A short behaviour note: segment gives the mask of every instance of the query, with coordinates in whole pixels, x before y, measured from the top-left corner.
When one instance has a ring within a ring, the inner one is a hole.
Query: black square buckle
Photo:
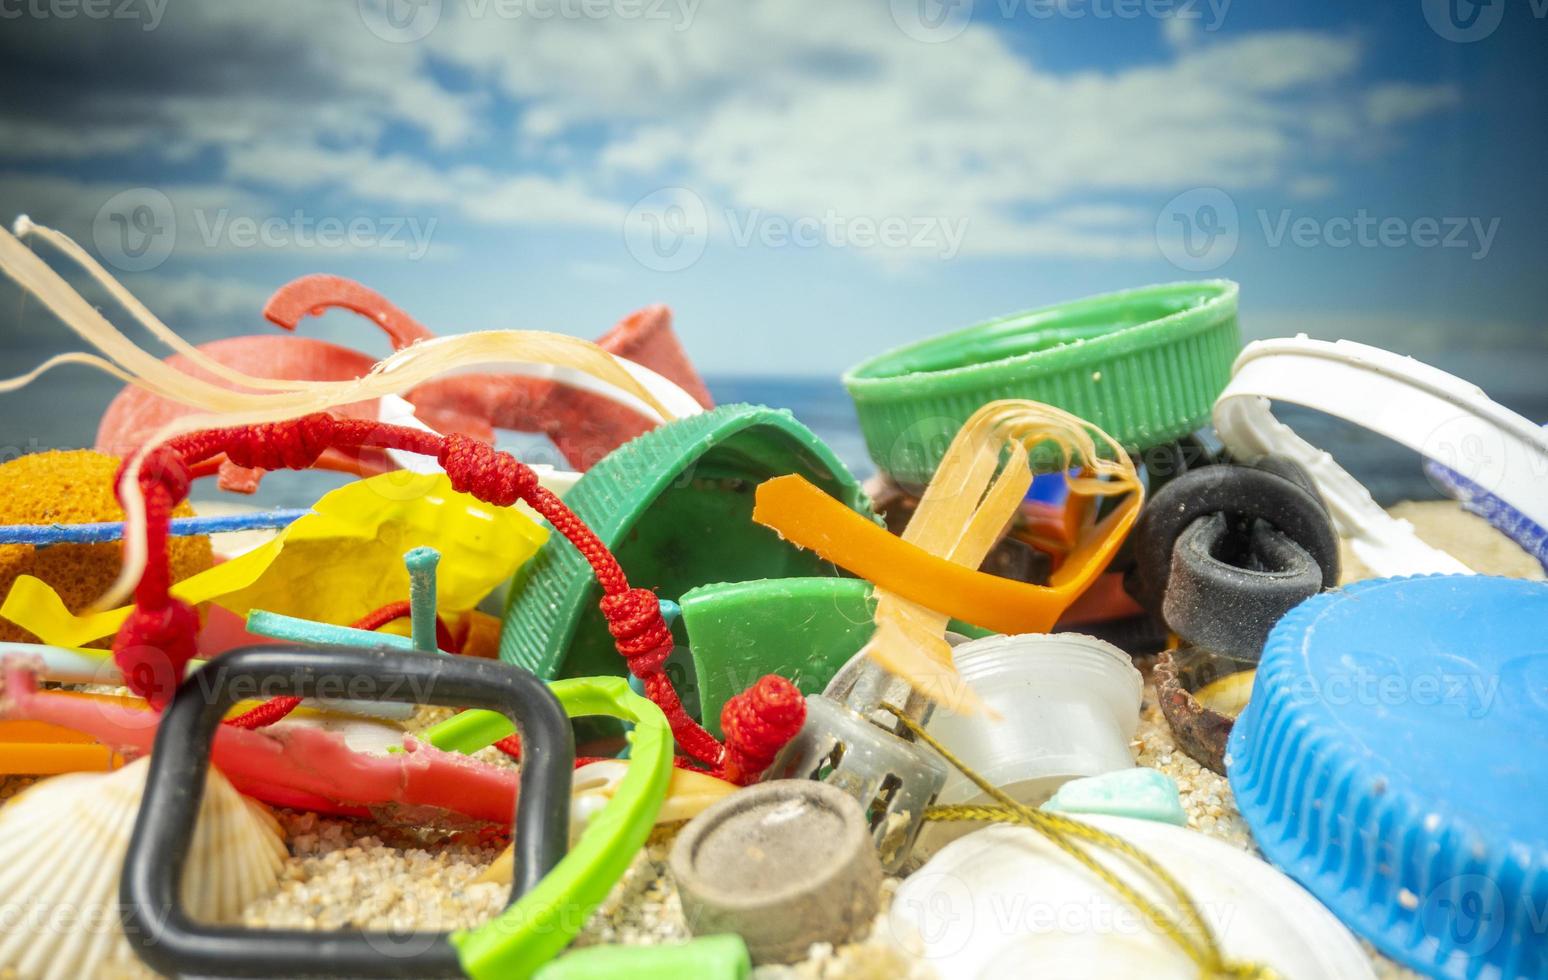
[[[574,748],[568,716],[547,685],[525,670],[499,662],[446,655],[398,652],[385,649],[328,651],[279,646],[246,648],[223,655],[184,682],[161,719],[150,763],[145,792],[125,858],[120,892],[125,924],[139,956],[152,968],[170,975],[266,977],[341,976],[396,977],[461,976],[462,972],[448,933],[400,934],[358,931],[259,930],[198,924],[181,907],[179,889],[204,789],[213,741],[227,710],[252,689],[271,695],[315,696],[320,682],[379,686],[381,700],[422,703],[491,709],[511,718],[522,738],[523,754],[513,832],[516,873],[512,887],[513,903],[538,883],[566,855]]]

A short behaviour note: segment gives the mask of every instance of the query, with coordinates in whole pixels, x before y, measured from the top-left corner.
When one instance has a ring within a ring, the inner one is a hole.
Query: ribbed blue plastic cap
[[[1236,723],[1228,744],[1227,770],[1239,807],[1266,857],[1302,883],[1355,931],[1404,965],[1441,978],[1548,977],[1548,584],[1480,576],[1431,576],[1363,582],[1307,600],[1280,621],[1266,643],[1250,704]]]

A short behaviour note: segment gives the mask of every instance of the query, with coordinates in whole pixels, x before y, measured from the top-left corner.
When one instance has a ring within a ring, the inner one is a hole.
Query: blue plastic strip
[[[1424,466],[1426,474],[1447,495],[1460,502],[1466,510],[1483,518],[1534,557],[1548,571],[1548,530],[1487,490],[1454,470],[1431,460],[1426,460]]]
[[[124,522],[101,522],[74,524],[19,525],[0,526],[0,544],[31,544],[41,546],[68,543],[100,543],[122,540]],[[310,509],[300,508],[216,516],[173,518],[170,522],[170,533],[174,536],[188,536],[263,529],[284,528],[298,519],[311,513]]]

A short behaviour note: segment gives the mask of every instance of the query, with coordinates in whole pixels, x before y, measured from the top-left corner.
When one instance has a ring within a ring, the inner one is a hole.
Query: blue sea
[[[102,411],[120,387],[120,382],[86,369],[68,368],[53,372],[22,391],[0,396],[0,461],[43,449],[91,446]],[[807,378],[710,376],[706,382],[718,403],[747,402],[789,409],[828,444],[856,475],[864,477],[876,472],[868,457],[851,401],[837,378]],[[1404,447],[1331,417],[1289,406],[1276,413],[1312,444],[1328,450],[1385,505],[1408,499],[1435,499],[1441,495],[1424,475],[1418,455]],[[306,506],[324,491],[348,478],[330,473],[301,473],[266,479],[255,498],[239,498],[265,506]],[[1512,385],[1503,393],[1489,387],[1486,380],[1470,374],[1503,403],[1537,422],[1548,420],[1548,394],[1535,385]],[[516,436],[500,443],[528,460],[554,462],[556,454],[544,438]],[[0,373],[18,373],[42,359],[13,354],[11,368]],[[195,494],[206,498],[216,494],[212,482],[203,482]]]

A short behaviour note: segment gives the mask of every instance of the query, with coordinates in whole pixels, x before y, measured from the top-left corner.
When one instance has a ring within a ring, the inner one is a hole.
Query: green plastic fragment
[[[726,701],[769,673],[778,674],[792,681],[805,694],[821,693],[832,676],[863,646],[874,632],[872,586],[863,580],[803,577],[707,585],[683,593],[680,601],[694,666],[703,726],[721,739],[720,712]]]
[[[1143,819],[1183,826],[1187,824],[1187,815],[1181,803],[1179,787],[1170,775],[1144,766],[1067,781],[1040,809],[1068,813],[1099,814]]]
[[[730,405],[663,425],[618,448],[590,469],[565,496],[565,501],[617,556],[632,585],[649,588],[668,600],[708,582],[838,574],[833,565],[788,543],[750,519],[756,485],[779,474],[798,473],[857,511],[875,519],[865,492],[829,448],[787,411],[748,405]],[[622,674],[625,670],[597,604],[601,594],[591,570],[572,545],[555,533],[513,582],[501,642],[501,658],[544,677]]]
[[[720,713],[726,701],[769,673],[789,678],[805,694],[821,693],[838,670],[864,646],[874,632],[875,603],[872,584],[860,579],[800,577],[705,585],[682,594],[681,607],[696,676],[677,685],[687,704],[690,693],[696,697],[703,726],[721,739]],[[972,637],[991,635],[988,631],[952,620],[948,628]]]
[[[635,980],[744,980],[751,972],[750,955],[741,937],[732,933],[698,938],[683,944],[661,945],[609,945],[588,947],[567,954],[543,967],[536,976],[537,980],[614,980],[625,977]]]
[[[631,762],[611,801],[587,823],[586,829],[571,850],[538,885],[494,919],[474,930],[454,932],[449,940],[457,950],[464,973],[476,980],[522,980],[531,976],[569,943],[643,848],[666,796],[671,776],[674,742],[665,715],[650,701],[633,693],[621,677],[571,679],[552,683],[551,689],[571,717],[606,715],[631,722]],[[441,750],[473,752],[515,731],[510,720],[495,712],[475,709],[462,712],[422,733],[421,737]]]

